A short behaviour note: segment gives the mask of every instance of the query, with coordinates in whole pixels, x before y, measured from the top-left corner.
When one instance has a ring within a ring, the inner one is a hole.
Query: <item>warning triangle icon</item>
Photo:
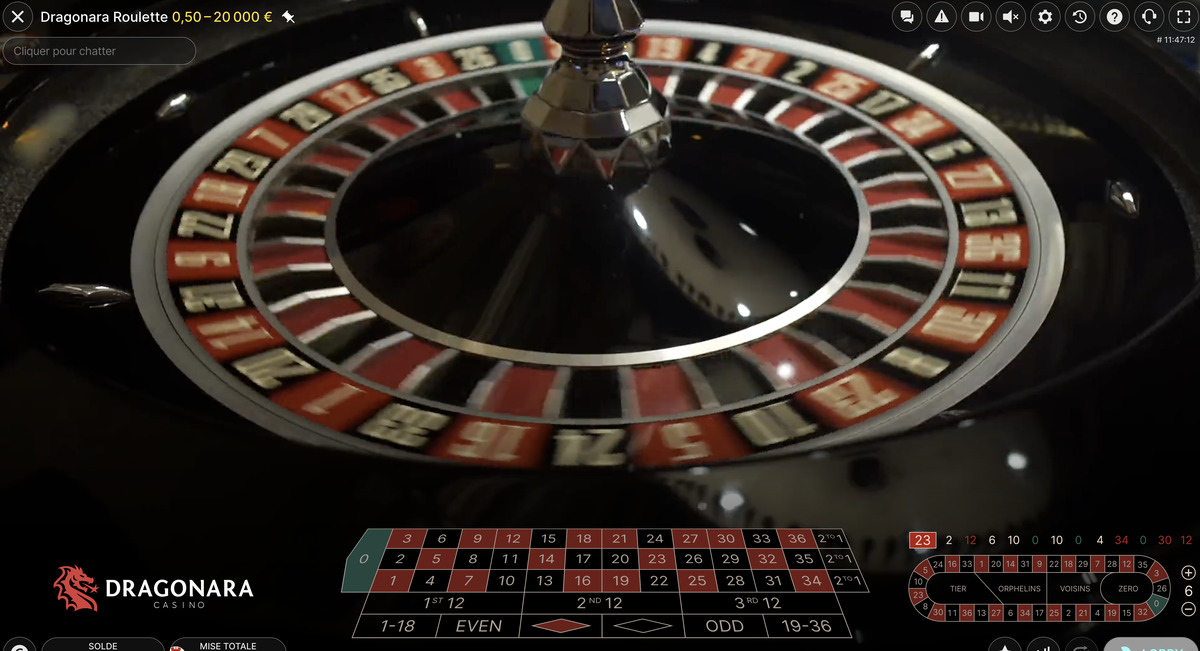
[[[944,10],[938,12],[938,14],[935,19],[934,23],[949,23],[948,18]]]

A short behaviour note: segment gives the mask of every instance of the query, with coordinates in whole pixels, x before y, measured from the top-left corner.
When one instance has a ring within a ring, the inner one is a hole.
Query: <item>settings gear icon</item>
[[[1039,11],[1037,15],[1037,19],[1040,23],[1044,25],[1048,25],[1053,22],[1054,18],[1053,12],[1048,9],[1044,9]]]

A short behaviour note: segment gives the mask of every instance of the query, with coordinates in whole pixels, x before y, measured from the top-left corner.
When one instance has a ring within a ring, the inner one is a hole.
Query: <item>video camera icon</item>
[[[989,26],[992,18],[991,10],[985,3],[976,1],[968,3],[964,8],[964,26],[969,30],[973,32],[981,32]]]

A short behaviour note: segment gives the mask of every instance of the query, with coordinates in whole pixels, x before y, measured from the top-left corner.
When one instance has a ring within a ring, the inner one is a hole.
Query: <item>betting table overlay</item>
[[[366,597],[352,637],[362,639],[485,637],[496,638],[555,637],[662,638],[850,638],[842,603],[846,596],[869,591],[842,529],[369,529],[346,559],[342,593],[364,593]]]

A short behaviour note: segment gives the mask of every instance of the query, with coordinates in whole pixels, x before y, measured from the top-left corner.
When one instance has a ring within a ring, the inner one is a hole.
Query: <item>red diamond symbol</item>
[[[561,618],[554,620],[534,625],[535,628],[539,628],[557,633],[565,633],[576,630],[589,627],[590,625]]]

